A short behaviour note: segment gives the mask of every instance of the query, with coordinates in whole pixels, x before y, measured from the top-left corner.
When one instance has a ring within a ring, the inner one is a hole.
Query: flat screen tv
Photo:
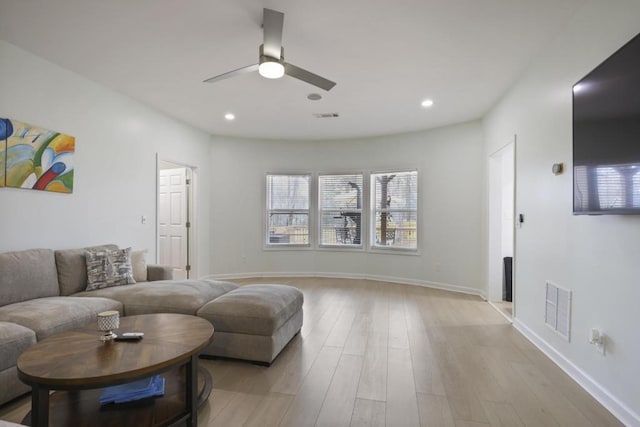
[[[573,214],[640,214],[640,33],[593,70],[573,86]]]

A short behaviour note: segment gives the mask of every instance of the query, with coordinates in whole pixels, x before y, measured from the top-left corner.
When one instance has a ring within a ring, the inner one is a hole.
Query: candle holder
[[[112,331],[119,328],[119,312],[114,310],[98,313],[97,320],[98,330],[104,332],[104,333],[100,338],[101,341],[110,341],[116,338],[118,336]]]

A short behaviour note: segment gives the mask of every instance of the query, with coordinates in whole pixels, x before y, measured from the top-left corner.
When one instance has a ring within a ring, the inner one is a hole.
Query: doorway
[[[515,233],[515,152],[516,146],[515,139],[489,156],[489,228],[488,285],[488,301],[511,321],[515,317],[514,296],[515,295],[512,268],[514,261]]]
[[[157,183],[157,224],[158,260],[159,264],[173,267],[173,279],[187,279],[195,276],[195,270],[192,261],[194,257],[193,248],[194,208],[193,188],[194,168],[186,165],[158,159],[157,166],[158,172]]]

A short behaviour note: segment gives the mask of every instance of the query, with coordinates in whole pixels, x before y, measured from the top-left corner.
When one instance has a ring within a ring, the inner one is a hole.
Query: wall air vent
[[[546,282],[545,315],[545,323],[552,329],[568,341],[570,341],[570,330],[571,302],[572,296],[570,291],[559,287],[550,282]]]
[[[338,118],[340,114],[336,113],[314,113],[313,116],[317,118]]]

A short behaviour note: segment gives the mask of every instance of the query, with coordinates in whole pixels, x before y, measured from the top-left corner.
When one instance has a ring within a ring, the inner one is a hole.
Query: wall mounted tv
[[[573,214],[640,214],[640,33],[573,86]]]

